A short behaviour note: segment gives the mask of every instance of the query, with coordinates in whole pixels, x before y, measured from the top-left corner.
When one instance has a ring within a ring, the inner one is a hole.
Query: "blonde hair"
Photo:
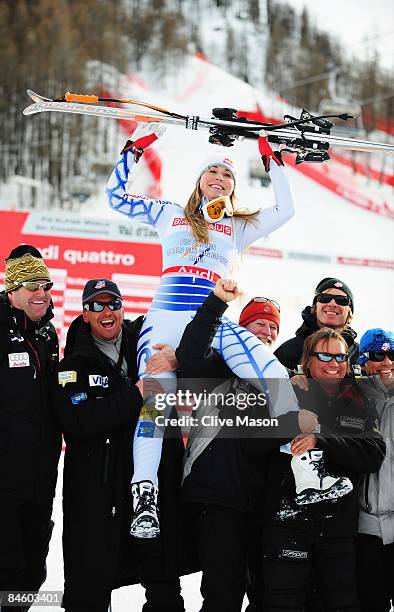
[[[192,235],[197,242],[208,243],[208,229],[209,223],[200,212],[199,208],[203,195],[200,188],[200,176],[197,180],[196,185],[188,200],[184,210],[185,217],[190,225]],[[250,215],[234,212],[234,216],[242,219],[246,222],[252,222],[259,211]],[[232,205],[234,205],[236,198],[234,189],[232,193],[229,197]]]

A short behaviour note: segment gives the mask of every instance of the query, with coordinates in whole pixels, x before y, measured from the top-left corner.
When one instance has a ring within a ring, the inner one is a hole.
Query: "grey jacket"
[[[360,504],[359,533],[378,536],[382,539],[384,545],[394,543],[394,387],[388,390],[382,382],[380,376],[373,376],[357,379],[359,385],[372,401],[376,409],[378,417],[380,431],[386,444],[386,455],[379,472],[366,475],[360,490]]]
[[[201,424],[202,416],[209,416],[213,417],[219,415],[219,409],[215,402],[211,401],[202,405],[198,413],[199,425],[191,428],[188,438],[186,450],[183,463],[183,469],[182,484],[191,471],[193,465],[196,460],[218,434],[222,428],[221,424],[209,426],[209,435],[206,428]],[[231,380],[227,380],[213,390],[212,395],[217,394],[227,395],[231,384]]]

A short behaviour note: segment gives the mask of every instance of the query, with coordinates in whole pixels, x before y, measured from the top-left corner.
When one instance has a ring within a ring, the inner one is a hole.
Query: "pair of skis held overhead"
[[[333,146],[356,151],[394,153],[394,145],[358,139],[342,137],[330,133],[334,125],[329,118],[339,118],[345,121],[354,117],[348,114],[313,116],[307,111],[303,110],[299,119],[286,115],[284,116],[285,122],[277,125],[263,122],[253,121],[237,116],[237,110],[230,108],[214,108],[212,118],[204,118],[192,115],[183,115],[146,102],[117,98],[104,98],[97,96],[66,93],[62,97],[54,99],[41,96],[30,90],[26,91],[34,102],[23,111],[24,116],[47,111],[64,112],[114,118],[132,119],[138,122],[150,122],[155,121],[170,125],[180,126],[190,130],[208,129],[210,133],[209,142],[231,147],[235,139],[257,139],[261,128],[266,131],[269,142],[285,146],[287,151],[297,153],[296,163],[307,162],[322,162],[329,159],[328,148]],[[133,109],[115,107],[105,105],[118,103],[141,107],[142,111]]]

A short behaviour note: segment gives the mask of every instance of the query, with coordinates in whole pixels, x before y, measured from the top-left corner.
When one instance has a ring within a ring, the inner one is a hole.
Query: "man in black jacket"
[[[116,284],[106,279],[94,279],[87,282],[83,292],[83,314],[74,320],[69,330],[63,359],[59,366],[56,397],[56,409],[63,428],[66,444],[63,489],[63,507],[64,515],[63,538],[65,582],[64,606],[68,612],[107,612],[112,588],[141,581],[146,588],[147,603],[143,607],[144,612],[184,612],[176,565],[174,526],[170,521],[176,521],[175,494],[180,477],[182,446],[170,444],[178,440],[165,440],[160,476],[164,482],[160,490],[162,535],[157,543],[132,539],[129,534],[129,519],[131,512],[132,439],[142,403],[142,381],[137,382],[137,343],[142,317],[133,322],[125,320],[121,295]]]
[[[296,333],[295,337],[290,339],[279,346],[274,354],[283,365],[290,370],[296,371],[301,359],[305,339],[322,327],[327,327],[339,331],[345,340],[349,348],[349,361],[351,365],[358,364],[358,345],[355,341],[357,334],[350,326],[354,311],[354,300],[352,291],[344,282],[335,278],[329,277],[321,280],[316,287],[313,299],[312,306],[306,306],[302,313],[303,323]]]
[[[259,532],[257,522],[263,498],[266,473],[265,468],[265,453],[289,440],[299,431],[312,432],[317,421],[309,411],[293,411],[279,417],[282,426],[291,436],[274,437],[273,429],[262,438],[262,426],[250,426],[250,432],[245,434],[248,427],[223,427],[220,431],[215,425],[192,428],[184,462],[184,482],[181,495],[189,514],[203,571],[201,590],[204,600],[202,611],[207,612],[237,612],[241,610],[245,587],[248,549]],[[253,407],[244,404],[255,399],[255,388],[236,378],[218,353],[211,348],[211,343],[229,301],[236,297],[237,291],[232,282],[220,279],[214,290],[198,310],[193,320],[187,325],[176,353],[180,375],[185,378],[200,379],[202,387],[215,393],[222,387],[230,402],[234,396],[240,401],[242,396],[244,411],[224,405],[214,407],[214,412],[208,406],[207,420],[218,411],[218,416],[236,420],[237,413],[252,418],[269,418],[269,407],[263,402]],[[203,426],[203,410],[194,413]],[[219,387],[215,387],[219,379],[225,380]]]
[[[52,284],[49,272],[38,250],[34,246],[20,245],[14,249],[6,260],[5,281],[5,292],[0,294],[0,383],[1,387],[0,404],[0,591],[38,591],[46,576],[46,558],[53,526],[51,515],[57,475],[57,468],[61,447],[61,434],[51,410],[49,379],[58,362],[58,342],[56,332],[50,320],[53,316],[50,291]],[[9,607],[3,596],[1,611],[27,610],[29,606]]]

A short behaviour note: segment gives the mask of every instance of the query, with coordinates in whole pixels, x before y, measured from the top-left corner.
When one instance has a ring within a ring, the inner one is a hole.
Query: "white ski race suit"
[[[182,206],[170,201],[149,198],[126,193],[126,187],[135,164],[133,148],[123,154],[114,169],[107,186],[107,194],[110,207],[133,221],[150,225],[158,234],[162,244],[163,270],[161,280],[142,327],[137,352],[139,373],[143,378],[147,360],[154,354],[153,345],[160,342],[176,348],[187,324],[193,318],[196,311],[213,289],[218,278],[227,278],[240,254],[248,245],[274,231],[288,221],[294,215],[294,198],[284,168],[271,160],[269,173],[274,190],[275,204],[268,208],[262,209],[249,221],[235,217],[225,217],[220,221],[208,225],[209,242],[205,243],[196,242],[192,234]],[[269,397],[270,415],[274,417],[292,410],[298,410],[298,405],[286,370],[267,347],[254,335],[241,326],[224,319],[211,346],[218,351],[237,377],[249,380]],[[134,472],[133,481],[150,480],[157,484],[157,471],[160,460],[162,439],[153,420],[146,418],[146,412],[142,408],[134,439]],[[164,388],[173,392],[176,382],[170,390],[167,383],[176,373],[166,373],[159,376]]]

